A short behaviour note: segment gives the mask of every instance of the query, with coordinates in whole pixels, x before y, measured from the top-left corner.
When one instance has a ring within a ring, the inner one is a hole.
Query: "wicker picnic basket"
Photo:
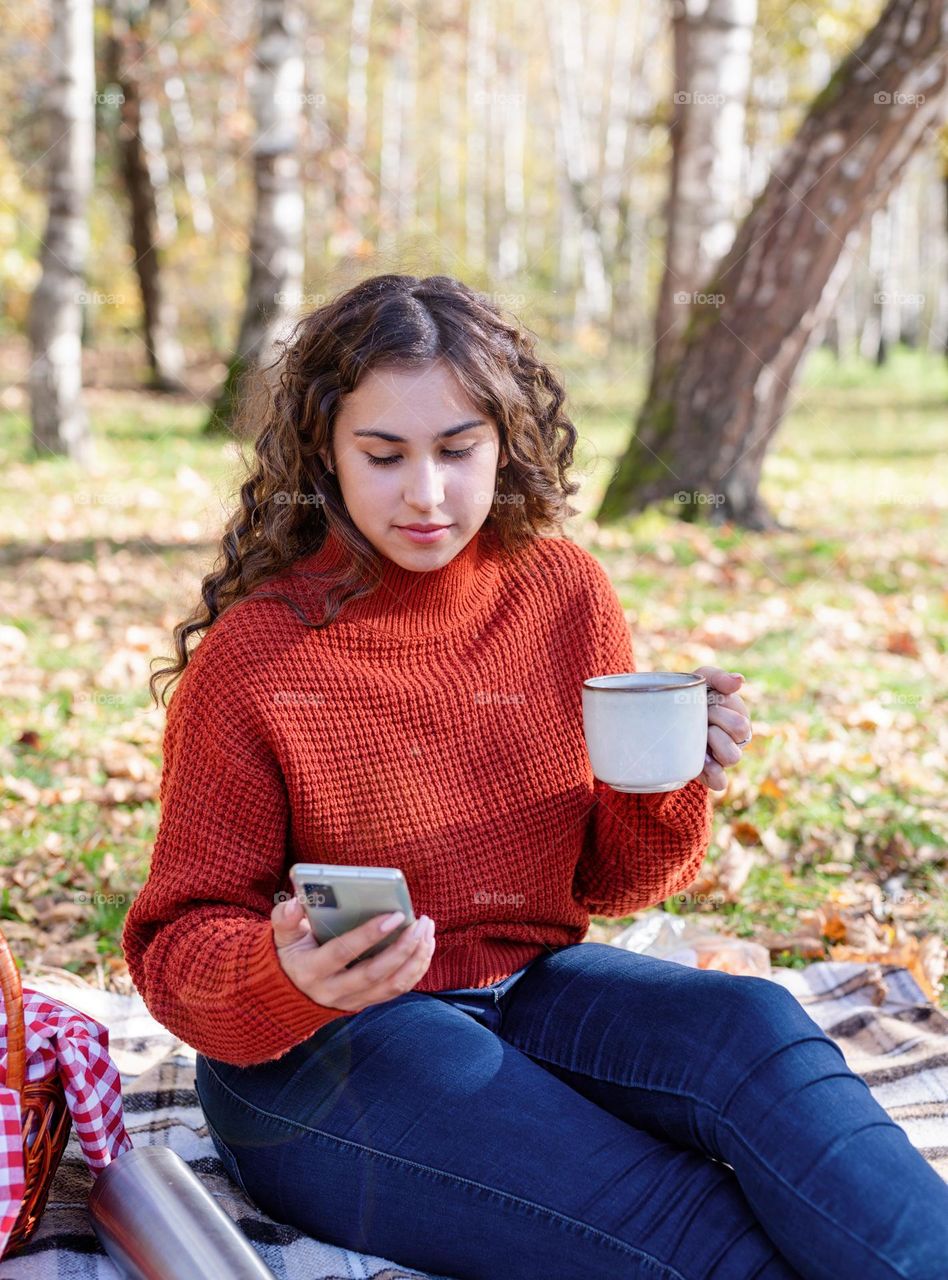
[[[71,1128],[71,1118],[58,1070],[42,1079],[24,1082],[26,1062],[23,996],[19,972],[5,937],[0,929],[0,984],[7,1027],[7,1056],[6,1087],[20,1092],[21,1136],[24,1158],[24,1193],[20,1211],[0,1258],[6,1259],[25,1246],[37,1227],[45,1206],[53,1178],[61,1159]]]

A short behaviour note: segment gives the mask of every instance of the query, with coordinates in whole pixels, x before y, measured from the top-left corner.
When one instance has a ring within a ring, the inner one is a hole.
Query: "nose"
[[[425,458],[408,469],[404,496],[406,504],[420,511],[428,511],[436,509],[442,504],[444,497],[444,486],[436,462],[429,458]]]

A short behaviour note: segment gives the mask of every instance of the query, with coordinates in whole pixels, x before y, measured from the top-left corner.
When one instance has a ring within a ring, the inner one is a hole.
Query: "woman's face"
[[[335,418],[331,459],[324,453],[324,462],[332,461],[351,520],[376,550],[405,569],[427,571],[448,563],[471,540],[488,517],[495,495],[500,443],[496,422],[483,416],[469,400],[446,361],[433,360],[418,368],[381,368],[368,371],[355,390],[342,398]],[[442,532],[428,538],[413,538],[405,527],[414,525],[443,526]]]

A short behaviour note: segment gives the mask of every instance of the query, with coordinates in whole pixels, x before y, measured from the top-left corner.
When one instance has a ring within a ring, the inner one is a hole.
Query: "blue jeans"
[[[771,980],[706,971],[588,941],[546,953],[491,987],[427,993],[412,991],[328,1024],[280,1059],[243,1069],[197,1056],[197,1092],[219,1155],[236,1181],[264,1213],[322,1240],[456,1280],[640,1280],[944,1280],[948,1273],[948,1188],[846,1063],[843,1054],[787,990]]]

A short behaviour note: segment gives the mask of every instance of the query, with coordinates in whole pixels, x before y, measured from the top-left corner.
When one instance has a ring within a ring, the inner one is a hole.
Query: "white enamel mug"
[[[676,790],[703,772],[708,736],[707,682],[703,676],[685,672],[655,671],[604,675],[584,680],[582,694],[584,733],[593,775],[619,792],[648,793]]]

